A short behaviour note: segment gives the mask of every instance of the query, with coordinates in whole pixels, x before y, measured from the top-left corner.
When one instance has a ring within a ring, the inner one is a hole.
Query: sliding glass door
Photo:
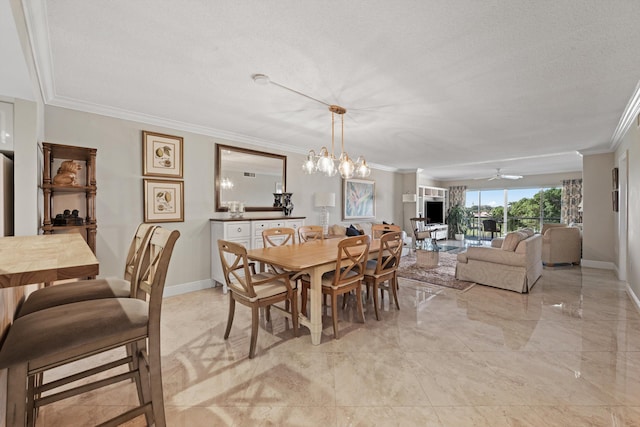
[[[500,234],[526,227],[531,228],[538,233],[544,222],[560,222],[561,202],[561,187],[552,188],[537,188],[486,190],[467,190],[465,205],[469,212],[469,226],[466,234],[467,238],[488,239],[496,233],[490,233],[485,230],[488,225],[485,221],[490,220],[495,221]]]

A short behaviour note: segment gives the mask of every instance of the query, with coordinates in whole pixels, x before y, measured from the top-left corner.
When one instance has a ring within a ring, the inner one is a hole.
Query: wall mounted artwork
[[[143,176],[151,176],[173,178],[183,178],[183,138],[175,136],[143,131]]]
[[[375,181],[356,179],[343,179],[343,220],[375,218]]]

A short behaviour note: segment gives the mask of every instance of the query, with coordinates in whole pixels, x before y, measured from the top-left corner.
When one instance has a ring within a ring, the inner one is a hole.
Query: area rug
[[[458,280],[455,277],[455,269],[457,261],[457,255],[447,252],[440,251],[439,256],[439,263],[437,267],[432,268],[428,268],[416,266],[416,261],[415,252],[412,251],[402,258],[397,272],[398,276],[404,278],[464,291],[476,283]]]

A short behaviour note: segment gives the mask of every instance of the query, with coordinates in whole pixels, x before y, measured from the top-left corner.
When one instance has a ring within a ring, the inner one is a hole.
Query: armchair
[[[542,238],[542,263],[548,266],[554,266],[554,264],[569,263],[579,265],[581,261],[582,245],[582,237],[579,227],[547,227]]]

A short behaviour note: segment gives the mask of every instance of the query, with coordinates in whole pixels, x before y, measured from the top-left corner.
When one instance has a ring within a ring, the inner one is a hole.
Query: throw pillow
[[[355,224],[355,227],[360,231],[362,235],[368,235],[370,236],[372,232],[371,228],[372,224],[368,222],[364,222],[364,223]]]
[[[516,231],[523,233],[527,235],[527,238],[533,236],[534,234],[534,230],[530,228],[523,228],[519,230]]]
[[[517,232],[509,232],[505,237],[501,249],[505,251],[509,251],[513,252],[516,248],[521,240],[523,240],[524,234]]]
[[[351,237],[361,235],[360,231],[357,229],[352,225],[351,225],[347,228],[346,229],[346,235]]]
[[[331,227],[331,231],[330,234],[337,236],[345,236],[346,234],[346,227],[338,224],[336,224]]]

